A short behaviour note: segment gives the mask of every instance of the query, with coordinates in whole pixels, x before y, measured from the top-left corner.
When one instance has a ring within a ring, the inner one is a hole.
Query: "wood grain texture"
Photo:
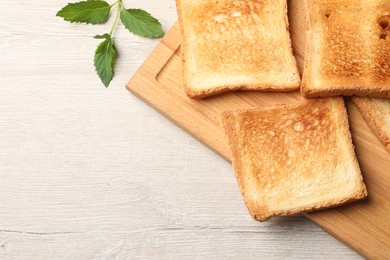
[[[298,102],[303,98],[297,93],[279,93],[237,92],[229,93],[199,101],[188,98],[183,91],[181,77],[183,64],[180,55],[181,32],[177,23],[153,52],[145,63],[127,85],[128,89],[224,158],[230,160],[230,152],[222,129],[219,124],[219,116],[223,111],[282,103]],[[390,156],[369,129],[357,110],[347,101],[351,128],[358,157],[366,184],[368,188],[369,198],[361,202],[354,203],[338,208],[306,214],[307,217],[341,240],[364,256],[375,259],[383,259],[390,258],[390,227],[389,223],[390,205],[390,181],[388,174],[390,167]],[[294,49],[301,71],[302,69],[305,46],[304,14],[301,0],[291,0],[290,5],[290,13],[291,35],[294,45]]]
[[[263,224],[252,221],[243,203],[229,164],[135,97],[127,92],[124,85],[159,42],[133,36],[119,26],[115,33],[119,56],[114,80],[108,89],[104,88],[95,74],[92,59],[94,50],[99,42],[91,37],[108,31],[111,25],[89,26],[65,23],[54,14],[70,0],[42,1],[1,0],[0,47],[2,48],[0,70],[0,259],[124,259],[145,258],[180,259],[206,258],[275,259],[287,258],[304,259],[360,259],[358,255],[302,216],[287,218],[279,218]],[[125,0],[127,6],[144,8],[162,21],[165,29],[170,28],[177,19],[174,0],[155,1]]]

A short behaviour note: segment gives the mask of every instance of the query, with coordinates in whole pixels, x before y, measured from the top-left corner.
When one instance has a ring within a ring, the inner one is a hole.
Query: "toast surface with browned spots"
[[[184,61],[184,83],[186,92],[190,97],[197,98],[213,95],[226,91],[242,89],[247,90],[272,91],[288,91],[300,89],[300,78],[297,63],[293,55],[288,27],[287,10],[286,0],[251,0],[247,1],[213,0],[177,0],[177,6],[180,24],[183,34],[183,39],[181,48]]]
[[[286,106],[286,105],[240,111],[226,112],[222,115],[221,119],[229,140],[237,181],[249,211],[256,220],[264,221],[274,216],[282,216],[335,206],[348,202],[364,198],[367,194],[366,189],[354,151],[344,102],[340,97],[305,101],[298,105]]]
[[[371,1],[365,0],[355,0],[351,1],[341,0],[332,1],[324,0],[305,0],[307,16],[307,48],[304,73],[301,88],[301,92],[307,97],[323,97],[341,95],[353,96],[351,95],[390,98],[390,1],[376,0]]]

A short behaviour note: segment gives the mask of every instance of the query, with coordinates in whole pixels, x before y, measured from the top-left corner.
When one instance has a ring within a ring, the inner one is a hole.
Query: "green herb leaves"
[[[147,12],[143,10],[139,9],[123,9],[120,16],[123,24],[129,31],[137,35],[138,35],[150,38],[158,38],[163,36],[164,34],[161,23]]]
[[[117,52],[114,43],[109,34],[98,35],[94,38],[101,39],[106,39],[100,43],[95,52],[94,61],[95,69],[103,84],[104,84],[107,88],[113,77],[114,73],[113,67],[114,67],[115,60],[117,56]]]
[[[112,36],[117,24],[119,17],[126,29],[128,29],[133,34],[149,38],[158,38],[163,36],[164,34],[161,23],[149,13],[140,9],[126,9],[121,0],[117,0],[114,4],[110,5],[105,1],[101,0],[87,0],[75,3],[70,3],[59,11],[57,15],[67,21],[72,22],[92,24],[101,24],[106,22],[109,18],[111,9],[113,6],[117,6],[117,9],[114,23],[109,33],[95,36],[98,39],[104,39],[104,41],[99,44],[95,52],[94,61],[95,69],[103,84],[108,87],[114,75],[114,68],[117,52]]]
[[[72,22],[77,22],[81,23],[81,22],[93,24],[99,24],[104,23],[108,20],[110,12],[111,6],[107,2],[98,0],[87,0],[89,1],[84,1],[76,3],[70,3],[57,13],[57,16],[64,18],[64,20]]]

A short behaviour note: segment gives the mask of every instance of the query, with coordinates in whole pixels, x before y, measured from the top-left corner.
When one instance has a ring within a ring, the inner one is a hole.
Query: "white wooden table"
[[[91,36],[107,32],[111,25],[93,26],[67,23],[54,15],[68,0],[46,1],[2,0],[0,16],[0,244],[0,259],[126,259],[139,257],[177,259],[192,258],[235,259],[254,258],[260,259],[291,258],[357,259],[358,255],[311,222],[302,217],[279,218],[263,223],[254,222],[247,212],[233,176],[233,169],[229,164],[128,92],[124,86],[159,41],[132,36],[120,26],[115,34],[119,56],[114,80],[108,89],[104,88],[95,74],[92,61],[93,54],[98,42]],[[126,5],[146,9],[159,19],[167,31],[177,18],[174,0],[144,1],[125,1]]]

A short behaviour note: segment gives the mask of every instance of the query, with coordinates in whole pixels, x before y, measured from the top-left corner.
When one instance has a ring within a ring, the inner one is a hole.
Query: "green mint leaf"
[[[71,22],[77,22],[81,23],[81,22],[93,24],[99,24],[104,23],[108,20],[110,12],[111,6],[107,2],[99,0],[87,0],[89,1],[84,1],[76,3],[70,3],[57,13],[57,16],[64,18],[64,20]]]
[[[100,36],[107,39],[100,43],[95,52],[94,61],[95,68],[97,73],[105,87],[108,87],[113,77],[114,73],[114,65],[117,54],[117,52],[113,41],[109,35],[107,34]]]
[[[156,19],[152,15],[145,11],[140,9],[123,9],[121,12],[120,17],[123,24],[129,31],[137,35],[149,38],[158,38],[163,36],[164,34],[161,23]]]
[[[110,35],[106,33],[106,34],[101,35],[97,35],[93,38],[98,39],[104,39],[111,40]]]

